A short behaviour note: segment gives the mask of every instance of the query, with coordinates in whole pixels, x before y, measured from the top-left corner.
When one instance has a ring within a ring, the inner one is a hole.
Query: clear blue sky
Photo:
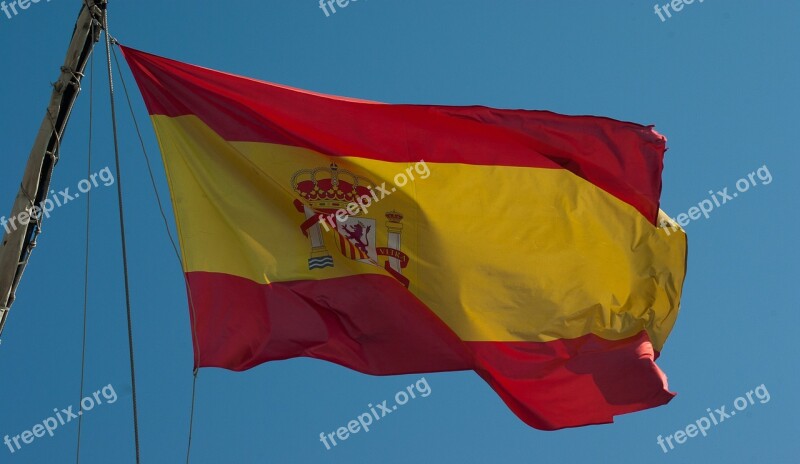
[[[111,0],[111,33],[127,45],[187,62],[316,91],[392,103],[472,104],[607,116],[653,125],[669,138],[661,208],[675,216],[726,187],[733,193],[736,181],[766,164],[773,180],[757,186],[686,227],[690,238],[689,269],[680,317],[659,362],[678,396],[667,406],[618,418],[616,424],[550,432],[533,430],[518,420],[473,372],[425,375],[433,392],[329,451],[318,441],[320,432],[331,432],[421,376],[370,377],[324,362],[303,359],[267,364],[244,373],[205,369],[200,376],[193,454],[194,463],[434,463],[445,462],[796,463],[800,381],[793,346],[800,323],[797,286],[798,175],[797,108],[800,104],[800,47],[797,33],[798,1],[695,1],[662,23],[650,2],[623,0],[605,2],[361,0],[327,18],[315,0],[222,2]],[[183,463],[188,426],[192,358],[187,305],[181,273],[164,231],[125,103],[119,106],[130,253],[143,463]],[[18,434],[78,400],[82,300],[85,197],[59,208],[46,224],[0,346],[0,437]],[[84,415],[83,463],[134,462],[124,301],[114,187],[93,190],[93,240],[86,386],[91,392],[112,383],[120,399]],[[34,4],[10,20],[0,12],[0,40],[4,77],[0,89],[0,215],[8,214],[67,45],[80,0],[55,0]],[[88,79],[62,149],[53,187],[74,189],[86,173]],[[771,401],[755,405],[664,455],[655,437],[672,434],[724,404],[729,412],[735,399],[764,383]],[[77,426],[74,421],[12,454],[0,443],[0,463],[57,463],[74,461]],[[102,55],[97,57],[95,172],[113,163]],[[158,160],[157,144],[137,90],[134,104],[151,154]],[[159,187],[166,193],[163,168],[155,164]]]

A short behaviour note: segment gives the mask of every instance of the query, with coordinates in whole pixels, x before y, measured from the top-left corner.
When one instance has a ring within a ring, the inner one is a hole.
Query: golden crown
[[[399,223],[403,220],[404,217],[403,214],[393,210],[386,213],[385,216],[388,220],[392,222]]]
[[[355,202],[363,195],[371,196],[370,188],[375,184],[368,179],[357,175],[345,169],[341,169],[333,162],[329,168],[321,167],[313,169],[306,169],[296,172],[291,180],[292,187],[303,199],[312,208],[319,211],[334,211],[346,208],[348,204]]]

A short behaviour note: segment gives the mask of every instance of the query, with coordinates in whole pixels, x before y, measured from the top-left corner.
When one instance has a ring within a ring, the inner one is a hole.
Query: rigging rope
[[[126,238],[125,233],[124,210],[122,192],[122,181],[119,151],[113,81],[113,76],[111,56],[111,38],[109,30],[107,9],[103,9],[103,27],[105,31],[106,53],[110,98],[111,113],[115,158],[117,192],[119,208],[119,218],[121,238],[127,318],[128,337],[132,394],[134,433],[136,456],[136,463],[140,464],[140,454],[138,420],[138,411],[136,387],[132,321]]]
[[[132,104],[123,73],[116,53],[116,49],[112,49],[113,55],[117,68],[119,77],[125,94],[129,109],[145,160],[151,183],[163,221],[165,229],[173,248],[176,257],[181,267],[181,270],[187,290],[189,306],[192,316],[192,337],[195,353],[199,360],[199,347],[196,342],[195,310],[190,289],[190,285],[187,277],[184,271],[183,260],[181,254],[171,231],[169,224],[157,186],[151,163]],[[196,390],[199,370],[195,367],[193,374],[191,402],[187,450],[186,463],[189,464],[190,460],[192,439],[196,400]],[[112,39],[112,43],[118,43]]]
[[[132,103],[129,95],[124,77],[119,62],[116,52],[116,49],[112,49],[113,57],[118,70],[118,75],[123,88],[135,128],[144,156],[151,182],[156,198],[157,202],[166,231],[176,256],[182,267],[183,262],[178,248],[171,231],[157,186],[153,172],[150,159],[145,146],[138,122],[132,107]],[[116,44],[116,40],[112,43]]]
[[[90,240],[91,196],[91,190],[87,194],[86,227],[85,260],[84,279],[83,329],[82,336],[81,368],[80,381],[80,388],[79,405],[83,397],[85,376],[86,345],[87,329],[88,296],[89,276]],[[93,107],[94,93],[93,89],[94,79],[94,55],[93,51],[90,60],[89,104],[88,152],[87,173],[87,180],[91,174],[92,160],[93,124]],[[78,425],[76,459],[76,463],[79,464],[80,460],[80,453],[82,429],[83,415],[79,415],[78,420]],[[96,24],[93,19],[90,32],[94,38]]]
[[[191,450],[192,438],[194,415],[195,411],[196,395],[196,390],[198,375],[198,371],[195,367],[193,375],[192,390],[191,410],[190,415],[190,423],[188,441],[187,448],[186,463],[189,464],[190,462]]]

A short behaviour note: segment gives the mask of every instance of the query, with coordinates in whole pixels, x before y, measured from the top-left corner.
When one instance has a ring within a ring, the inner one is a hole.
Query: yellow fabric
[[[591,333],[609,340],[620,340],[647,329],[656,350],[660,350],[674,323],[685,270],[686,238],[682,230],[670,233],[653,226],[631,206],[566,170],[434,163],[427,163],[431,175],[425,180],[412,170],[417,179],[370,207],[367,217],[375,219],[378,246],[387,246],[386,212],[395,211],[404,214],[401,250],[411,258],[403,273],[410,281],[410,290],[466,341],[547,341],[576,338]],[[153,117],[168,173],[187,272],[204,271],[238,275],[260,283],[326,279],[369,273],[389,275],[383,268],[347,258],[338,251],[335,231],[322,233],[336,267],[309,270],[310,244],[299,228],[306,218],[292,204],[299,196],[292,188],[291,179],[298,170],[326,167],[335,161],[339,167],[391,188],[394,176],[415,165],[351,157],[334,159],[306,149],[273,144],[224,141],[195,116]]]

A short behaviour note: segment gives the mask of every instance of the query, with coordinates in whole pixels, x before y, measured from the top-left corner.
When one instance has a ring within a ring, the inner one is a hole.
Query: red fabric
[[[548,342],[463,342],[421,302],[394,279],[386,276],[364,275],[317,281],[304,281],[259,285],[247,279],[224,274],[193,272],[187,274],[194,311],[196,362],[198,367],[218,367],[234,370],[245,370],[265,362],[304,356],[329,361],[367,374],[382,375],[436,372],[473,369],[481,375],[521,419],[531,426],[544,430],[612,422],[613,416],[662,405],[675,396],[667,390],[666,379],[654,362],[656,356],[645,332],[622,341],[607,341],[591,334],[577,339]]]
[[[307,148],[334,157],[351,156],[395,162],[453,163],[566,169],[633,206],[654,224],[657,218],[666,139],[650,127],[593,116],[565,116],[545,111],[505,110],[477,106],[457,107],[422,105],[389,105],[317,94],[198,67],[123,47],[123,51],[151,114],[170,116],[195,115],[225,140],[272,143]]]
[[[474,355],[475,369],[492,387],[512,410],[526,423],[539,429],[550,430],[585,425],[613,422],[613,416],[655,407],[668,403],[675,395],[668,390],[666,376],[654,362],[657,356],[645,331],[635,336],[621,341],[608,341],[591,334],[572,340],[559,340],[545,343],[517,342],[473,342],[467,343]]]

